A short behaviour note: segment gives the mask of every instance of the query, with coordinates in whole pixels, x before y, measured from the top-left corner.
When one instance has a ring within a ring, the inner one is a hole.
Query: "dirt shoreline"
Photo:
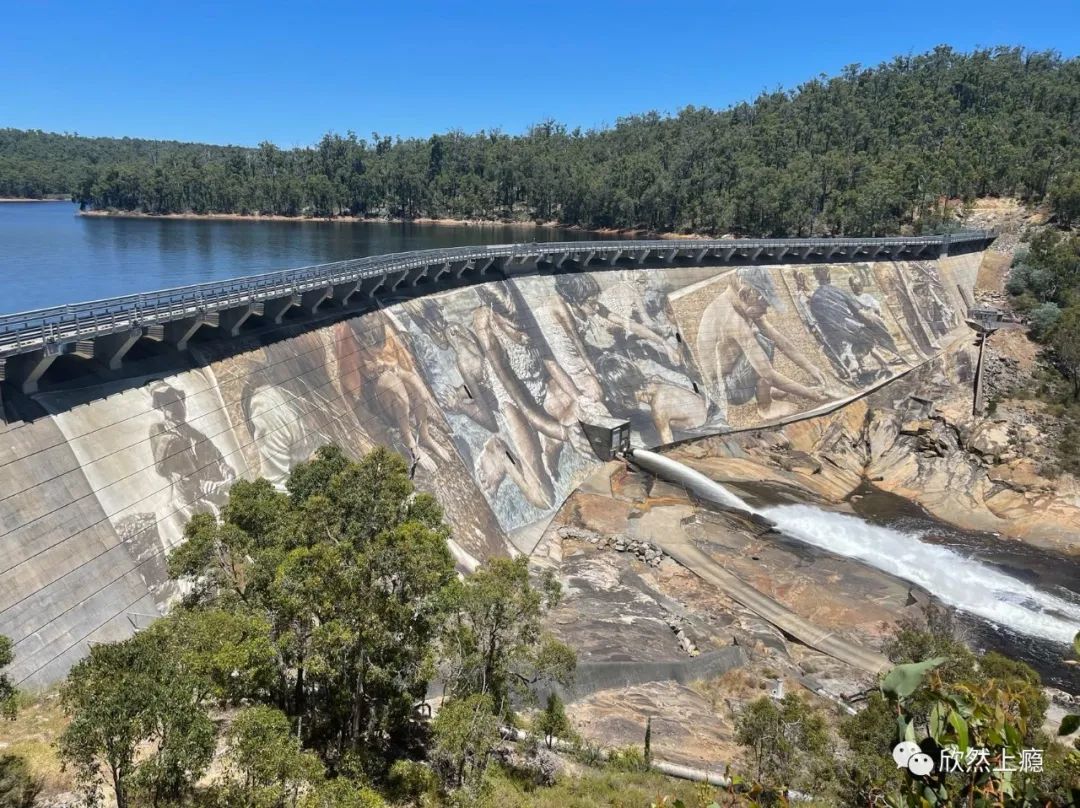
[[[0,197],[0,203],[42,202],[70,202],[71,200],[67,198],[29,198],[7,197]]]
[[[107,218],[130,218],[164,220],[248,221],[253,222],[302,222],[348,224],[420,224],[453,227],[469,226],[474,227],[492,227],[501,226],[520,227],[524,229],[559,229],[613,236],[623,236],[637,238],[683,239],[710,238],[715,236],[700,234],[659,233],[641,229],[589,228],[552,221],[538,222],[522,220],[433,218],[427,217],[408,218],[396,217],[364,217],[342,216],[333,217],[289,216],[274,214],[199,213],[174,213],[156,214],[134,211],[110,210],[82,210],[77,214],[81,216]]]

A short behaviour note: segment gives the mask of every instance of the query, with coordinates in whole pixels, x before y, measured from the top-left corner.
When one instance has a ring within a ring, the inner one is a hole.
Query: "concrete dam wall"
[[[406,457],[419,487],[436,494],[453,528],[454,551],[463,569],[490,555],[530,551],[562,502],[598,463],[577,423],[597,415],[630,420],[636,445],[647,447],[784,420],[850,399],[933,357],[965,332],[966,305],[982,252],[925,261],[583,271],[494,281],[417,298],[267,342],[244,336],[225,344],[191,344],[196,368],[35,396],[51,415],[0,430],[0,632],[15,642],[14,678],[28,688],[58,680],[92,643],[124,638],[162,612],[178,592],[166,575],[165,560],[193,512],[220,509],[234,480],[262,476],[279,483],[323,442],[337,442],[355,457],[382,443]]]

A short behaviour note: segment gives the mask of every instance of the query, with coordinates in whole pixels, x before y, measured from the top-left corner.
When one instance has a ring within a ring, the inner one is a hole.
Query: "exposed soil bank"
[[[466,219],[421,217],[343,216],[322,217],[312,216],[288,216],[276,214],[199,213],[168,213],[158,214],[135,211],[117,210],[81,210],[78,215],[90,217],[127,218],[166,220],[246,221],[257,222],[305,222],[347,224],[414,224],[456,227],[464,226],[479,227],[512,227],[568,230],[595,234],[608,237],[680,239],[713,238],[718,236],[706,234],[685,234],[666,232],[659,233],[642,229],[588,228],[556,221],[543,221],[504,219]],[[33,201],[29,200],[0,200],[5,201]]]

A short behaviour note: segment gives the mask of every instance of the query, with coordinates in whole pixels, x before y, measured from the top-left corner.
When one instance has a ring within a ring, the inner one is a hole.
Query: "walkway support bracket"
[[[210,312],[201,311],[195,315],[181,318],[165,324],[164,333],[164,340],[174,345],[177,351],[183,352],[188,349],[188,344],[200,327],[205,325],[209,327],[216,327],[220,321],[220,311]]]
[[[280,324],[288,311],[294,307],[301,305],[301,295],[297,293],[292,293],[282,297],[264,302],[264,317],[268,320],[276,324]]]
[[[110,370],[120,370],[124,357],[127,353],[145,333],[145,329],[140,326],[134,326],[126,332],[115,333],[100,337],[94,341],[93,353],[95,357],[105,363]]]
[[[301,296],[300,308],[309,316],[314,316],[319,306],[333,294],[333,286],[329,286],[313,289],[303,293]]]
[[[51,344],[25,355],[23,359],[24,372],[21,379],[20,388],[24,394],[30,394],[38,392],[40,379],[60,355],[71,352],[74,346],[69,344]]]
[[[263,315],[265,305],[261,302],[252,302],[245,305],[222,311],[219,317],[218,328],[229,337],[237,337],[242,327],[250,317]]]

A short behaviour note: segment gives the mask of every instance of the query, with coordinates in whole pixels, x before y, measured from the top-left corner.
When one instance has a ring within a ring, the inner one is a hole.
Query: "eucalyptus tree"
[[[235,483],[220,517],[197,515],[186,528],[186,541],[169,558],[172,574],[193,581],[187,608],[226,610],[266,626],[276,663],[267,697],[300,722],[305,739],[333,766],[352,754],[362,754],[374,770],[384,766],[409,740],[414,709],[424,700],[434,670],[435,650],[456,573],[446,542],[449,532],[434,497],[414,491],[404,459],[386,449],[376,449],[359,461],[349,460],[337,446],[325,446],[310,461],[294,468],[284,494],[264,480]]]

